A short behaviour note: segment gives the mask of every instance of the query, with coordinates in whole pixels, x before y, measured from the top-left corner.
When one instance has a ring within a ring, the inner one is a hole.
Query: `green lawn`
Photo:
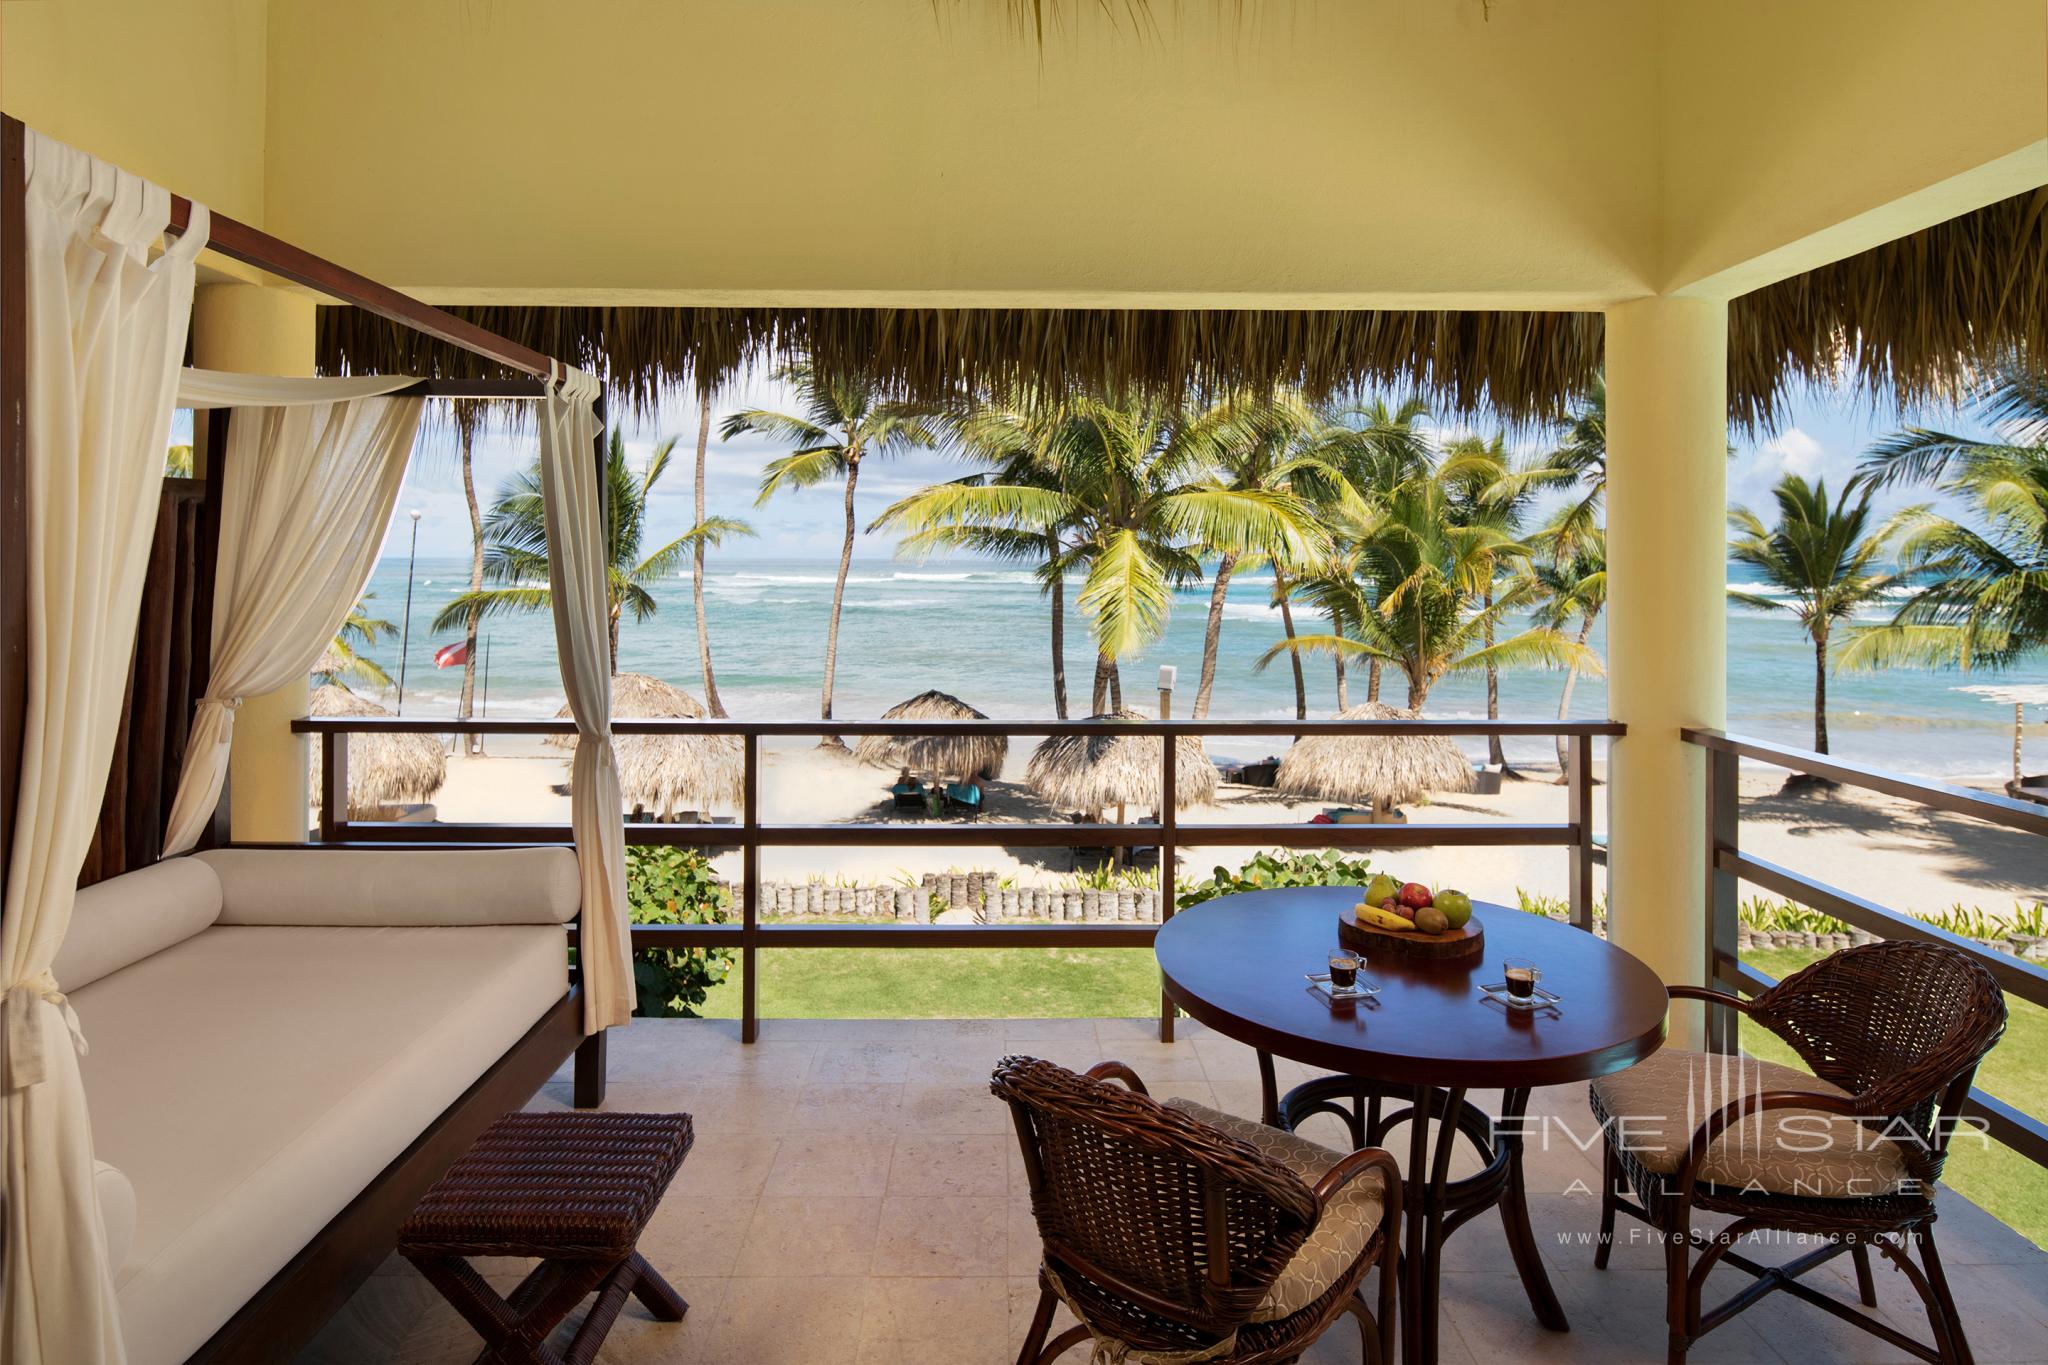
[[[2001,1144],[1984,1145],[1965,1135],[1956,1143],[1945,1169],[1944,1182],[2039,1245],[2048,1246],[2048,1171]],[[2010,1020],[2004,1038],[1978,1071],[1977,1086],[2024,1111],[2036,1115],[2048,1114],[2048,1010],[2007,996]],[[1823,954],[1813,951],[1782,949],[1749,952],[1743,960],[1757,970],[1780,980]],[[1758,1028],[1748,1027],[1741,1033],[1744,1049],[1768,1060],[1798,1064],[1790,1049]]]
[[[1156,1014],[1160,1004],[1158,969],[1148,948],[873,948],[784,948],[760,953],[759,1012],[763,1017],[928,1019],[939,1018],[1135,1017]],[[711,992],[701,1013],[730,1019],[740,1014],[740,993],[736,974]]]

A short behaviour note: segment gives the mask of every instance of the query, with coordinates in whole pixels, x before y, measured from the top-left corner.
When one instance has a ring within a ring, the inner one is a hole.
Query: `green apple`
[[[1462,928],[1470,919],[1473,908],[1469,895],[1461,891],[1447,890],[1435,893],[1434,907],[1443,913],[1451,929]]]
[[[1364,899],[1367,904],[1378,906],[1389,900],[1397,897],[1402,885],[1395,879],[1384,873],[1374,875],[1364,892]]]

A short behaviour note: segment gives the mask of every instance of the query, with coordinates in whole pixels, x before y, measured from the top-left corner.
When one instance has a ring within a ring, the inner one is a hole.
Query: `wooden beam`
[[[494,334],[435,307],[220,213],[211,213],[207,249],[403,325],[531,376],[546,378],[556,363],[548,356]],[[191,201],[175,194],[172,198],[169,235],[181,235],[190,224]]]
[[[25,127],[17,120],[0,115],[0,899],[4,897],[15,831],[27,709],[28,622],[26,349]]]

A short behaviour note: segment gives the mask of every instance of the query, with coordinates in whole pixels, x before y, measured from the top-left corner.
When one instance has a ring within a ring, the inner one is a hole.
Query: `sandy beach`
[[[2035,839],[1850,789],[1781,794],[1782,773],[1744,772],[1743,848],[1897,910],[1927,912],[1961,904],[2007,914],[2016,902],[2048,898],[2048,874]],[[1028,744],[1014,748],[1001,780],[988,784],[987,849],[771,849],[762,854],[762,875],[768,880],[882,884],[930,871],[985,870],[1025,885],[1057,886],[1073,871],[1066,850],[1000,846],[1001,824],[1062,818],[1022,782]],[[446,784],[434,799],[441,818],[452,821],[566,822],[568,766],[562,752],[537,741],[495,736],[489,757],[450,759]],[[799,741],[763,749],[762,818],[775,824],[897,820],[885,790],[894,775]],[[1513,903],[1518,889],[1559,896],[1566,881],[1565,853],[1555,848],[1508,848],[1385,850],[1370,856],[1407,878],[1461,887],[1479,898]],[[1315,815],[1325,803],[1284,800],[1268,790],[1224,784],[1215,805],[1183,811],[1182,882],[1204,878],[1219,864],[1235,866],[1257,850],[1203,845],[1190,826],[1239,822],[1296,823]],[[1499,795],[1445,794],[1408,810],[1411,824],[1555,822],[1565,819],[1565,792],[1550,772],[1531,768],[1525,780],[1505,782]],[[738,877],[737,852],[716,859],[721,876]],[[1595,799],[1596,826],[1605,831],[1604,789]]]

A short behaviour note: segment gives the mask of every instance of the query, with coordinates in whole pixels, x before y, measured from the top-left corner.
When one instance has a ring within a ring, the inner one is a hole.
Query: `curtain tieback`
[[[223,709],[231,713],[238,711],[241,707],[244,699],[238,696],[223,698],[208,696],[200,699],[198,706],[211,706]]]
[[[80,1056],[89,1052],[77,1015],[51,973],[46,970],[28,980],[9,987],[0,998],[0,1053],[4,1053],[5,1088],[10,1093],[40,1084],[45,1078],[44,1029],[47,1023],[45,1006],[53,1008],[70,1034],[72,1045]]]

